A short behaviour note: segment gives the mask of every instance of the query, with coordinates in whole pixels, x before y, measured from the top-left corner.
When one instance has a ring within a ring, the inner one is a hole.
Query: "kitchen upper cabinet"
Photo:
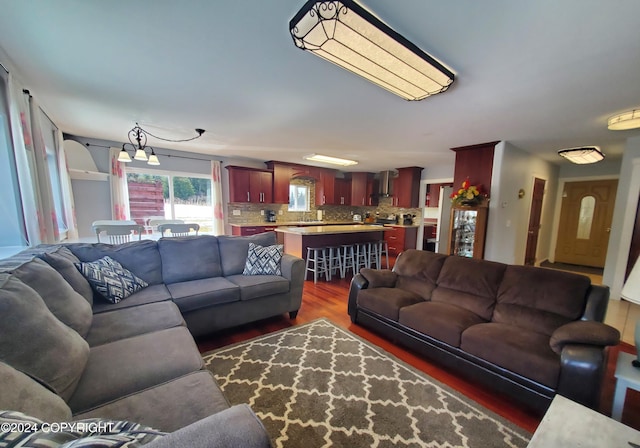
[[[350,173],[351,177],[351,206],[373,206],[378,204],[377,200],[375,197],[375,183],[373,173],[361,172]]]
[[[271,161],[267,162],[267,166],[273,173],[273,203],[280,204],[289,204],[290,185],[290,181],[294,173],[294,167],[289,164],[279,163]]]
[[[419,192],[422,167],[406,167],[404,168],[398,168],[398,175],[393,181],[393,205],[397,207],[411,208],[415,208],[419,207]]]
[[[352,181],[348,179],[344,178],[335,178],[335,196],[334,205],[351,205],[352,185]]]
[[[331,205],[335,204],[335,170],[325,169],[321,168],[317,170],[318,174],[316,178],[315,188],[316,196],[316,205]]]
[[[273,173],[270,171],[246,167],[234,166],[227,166],[226,168],[229,172],[230,202],[265,203],[273,203]]]

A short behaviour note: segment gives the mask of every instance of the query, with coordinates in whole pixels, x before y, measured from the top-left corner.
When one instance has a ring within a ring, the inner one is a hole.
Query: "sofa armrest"
[[[588,321],[576,321],[564,325],[555,330],[550,339],[550,346],[554,352],[561,354],[565,345],[570,344],[591,345],[601,347],[618,344],[620,340],[620,332],[616,329],[600,322]]]
[[[251,448],[272,447],[270,439],[262,423],[247,405],[238,405],[212,415],[153,441],[144,446],[150,448],[170,448],[179,447],[202,448],[232,448],[241,447]]]
[[[289,312],[295,315],[300,308],[302,300],[303,289],[305,277],[305,261],[301,258],[286,253],[282,255],[281,264],[281,268],[282,276],[290,281],[290,294],[291,302],[289,306]]]
[[[602,384],[606,368],[609,350],[605,347],[592,345],[568,344],[563,347],[560,358],[561,366],[557,389],[557,393],[592,409],[598,409],[602,388]]]
[[[357,305],[357,295],[360,290],[368,288],[369,285],[367,280],[362,274],[358,273],[352,279],[350,285],[348,300],[348,314],[350,315],[351,321],[355,323],[356,319]]]

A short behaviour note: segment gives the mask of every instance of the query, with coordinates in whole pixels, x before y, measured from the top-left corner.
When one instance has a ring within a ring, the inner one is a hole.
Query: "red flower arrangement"
[[[478,205],[482,202],[486,195],[482,191],[482,187],[480,186],[471,185],[468,178],[464,181],[463,181],[460,189],[452,193],[450,197],[453,205]]]

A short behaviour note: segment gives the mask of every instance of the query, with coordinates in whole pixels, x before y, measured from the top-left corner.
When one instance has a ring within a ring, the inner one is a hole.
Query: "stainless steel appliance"
[[[266,221],[269,222],[276,222],[276,212],[271,210],[267,210],[265,216]]]

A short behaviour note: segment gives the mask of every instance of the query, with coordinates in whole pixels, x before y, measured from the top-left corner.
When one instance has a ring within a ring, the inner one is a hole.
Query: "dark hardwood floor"
[[[389,342],[376,334],[352,323],[347,313],[347,298],[350,279],[335,279],[330,282],[319,281],[316,285],[311,281],[305,281],[302,306],[296,319],[292,320],[286,315],[268,319],[216,333],[208,337],[199,339],[198,346],[202,353],[224,346],[253,338],[275,331],[308,322],[318,318],[324,317],[378,346],[437,380],[444,383],[487,408],[529,431],[534,432],[543,416],[533,412],[519,405],[508,398],[497,394],[441,368],[425,359]],[[624,343],[619,346],[611,349],[601,400],[600,412],[610,415],[615,384],[614,371],[618,352],[622,350],[631,353],[635,353],[634,347]],[[627,398],[622,422],[640,430],[640,392],[629,391]]]

